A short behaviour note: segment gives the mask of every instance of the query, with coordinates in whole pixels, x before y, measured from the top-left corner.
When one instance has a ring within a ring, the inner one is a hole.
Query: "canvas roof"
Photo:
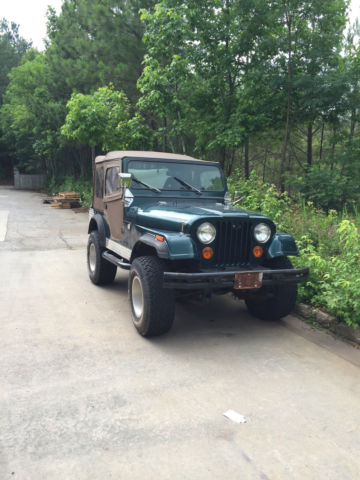
[[[95,160],[97,164],[106,161],[120,159],[127,157],[140,158],[151,158],[171,160],[192,161],[202,162],[204,161],[185,155],[170,153],[150,151],[114,151],[108,153],[104,156],[97,156]]]

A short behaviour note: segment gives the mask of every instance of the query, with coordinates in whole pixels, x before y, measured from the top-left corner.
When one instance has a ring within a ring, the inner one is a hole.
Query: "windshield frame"
[[[201,190],[201,195],[204,196],[224,195],[227,190],[227,185],[223,170],[218,162],[214,162],[197,160],[192,161],[188,160],[159,158],[155,157],[151,158],[138,156],[140,157],[123,157],[123,171],[129,173],[129,165],[133,162],[139,161],[153,163],[155,162],[163,164],[171,163],[180,164],[187,166],[191,165],[202,166],[210,166],[213,168],[217,168],[222,185],[222,190]],[[167,189],[159,188],[162,195],[180,194],[181,196],[186,195],[196,196],[196,198],[200,198],[196,191],[185,188],[179,183],[179,188],[175,188]],[[135,181],[130,188],[138,193],[142,193],[149,192],[149,189],[145,188],[138,188]]]

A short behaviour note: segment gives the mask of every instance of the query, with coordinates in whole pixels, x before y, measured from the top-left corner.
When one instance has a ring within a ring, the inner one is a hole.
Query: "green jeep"
[[[291,313],[296,301],[297,283],[305,279],[308,273],[308,268],[294,269],[288,257],[299,253],[291,235],[276,232],[276,226],[270,219],[257,213],[231,208],[225,177],[219,164],[182,155],[154,152],[128,151],[116,151],[97,157],[95,163],[93,200],[88,231],[87,262],[90,279],[95,285],[110,284],[115,278],[117,267],[130,271],[128,289],[134,326],[141,335],[148,337],[163,334],[171,328],[174,317],[175,297],[190,296],[208,300],[212,294],[234,293],[238,297],[244,299],[251,314],[265,320],[276,320]]]

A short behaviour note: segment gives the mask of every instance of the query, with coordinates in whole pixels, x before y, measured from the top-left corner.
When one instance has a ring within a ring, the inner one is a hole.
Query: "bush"
[[[277,224],[277,230],[287,232],[294,236],[300,253],[299,257],[292,259],[295,267],[306,266],[310,267],[310,274],[307,282],[299,285],[299,299],[334,314],[341,321],[345,321],[349,326],[360,326],[360,247],[359,216],[351,218],[345,213],[340,214],[332,209],[327,213],[314,207],[313,202],[297,201],[289,198],[287,194],[280,194],[273,185],[264,183],[252,175],[248,181],[243,180],[237,174],[228,180],[229,189],[235,198],[241,199],[237,206],[250,210],[259,211],[268,216]]]
[[[321,255],[309,243],[306,248],[302,248],[299,260],[303,259],[310,268],[312,273],[309,282],[300,287],[302,297],[313,304],[320,307],[333,314],[339,319],[344,321],[349,325],[355,327],[360,326],[360,279],[359,275],[360,267],[360,236],[359,231],[355,223],[347,218],[341,221],[336,230],[338,237],[340,253],[334,256],[329,256]]]
[[[48,190],[52,193],[57,193],[61,191],[74,191],[80,193],[81,197],[81,204],[90,208],[92,200],[92,191],[93,185],[91,180],[79,180],[72,176],[65,176],[67,177],[55,178],[51,178],[48,182],[47,186]]]

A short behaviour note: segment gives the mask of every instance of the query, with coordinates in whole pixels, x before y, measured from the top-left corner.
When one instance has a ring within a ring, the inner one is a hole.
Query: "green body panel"
[[[137,227],[139,232],[145,233],[149,233],[155,235],[160,235],[164,237],[168,249],[169,259],[171,260],[175,260],[192,259],[197,258],[196,246],[192,239],[190,235],[177,232],[170,232],[165,230],[145,228],[138,225]]]
[[[270,244],[266,253],[266,258],[270,259],[281,256],[297,256],[299,253],[293,237],[289,234],[277,233],[273,238]]]
[[[154,201],[147,202],[141,201],[142,208],[131,207],[130,216],[135,223],[135,227],[138,233],[137,240],[143,233],[158,234],[164,237],[167,245],[170,260],[192,259],[201,260],[203,268],[213,268],[215,259],[204,261],[201,257],[201,251],[205,246],[196,238],[196,229],[202,222],[210,222],[216,225],[225,219],[232,220],[245,219],[250,223],[251,228],[260,222],[266,222],[271,228],[275,235],[275,225],[265,216],[237,208],[228,210],[224,205],[218,204],[210,199],[207,201],[196,198],[193,205],[186,201],[178,201],[172,205],[154,205]],[[262,260],[250,256],[249,264],[258,265]],[[209,245],[216,251],[218,238]],[[250,250],[256,245],[254,238],[249,245]],[[263,245],[265,253],[270,242]],[[271,258],[277,256],[275,252]],[[199,203],[204,204],[199,207]],[[129,216],[125,217],[130,220]]]

